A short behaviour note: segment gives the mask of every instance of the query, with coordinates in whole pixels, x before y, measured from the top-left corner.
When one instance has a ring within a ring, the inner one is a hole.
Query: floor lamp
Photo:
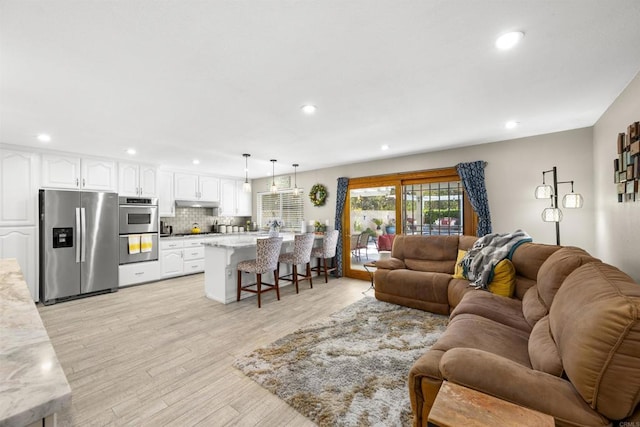
[[[542,172],[543,177],[543,181],[542,185],[538,186],[535,191],[535,197],[538,199],[550,199],[551,205],[542,211],[542,220],[546,222],[555,222],[556,232],[556,244],[560,246],[560,230],[559,223],[562,219],[562,212],[558,206],[558,184],[571,184],[571,192],[564,195],[562,202],[564,208],[572,209],[581,208],[583,205],[583,198],[581,194],[575,193],[573,187],[574,181],[557,181],[557,167],[554,166],[552,169]],[[551,173],[553,177],[553,186],[546,184],[545,179],[547,173]]]

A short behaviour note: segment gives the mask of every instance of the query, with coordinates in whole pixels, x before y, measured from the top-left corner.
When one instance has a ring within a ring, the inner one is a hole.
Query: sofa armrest
[[[467,348],[457,348],[446,351],[440,362],[440,370],[444,379],[452,382],[549,415],[570,425],[609,425],[610,421],[591,408],[579,394],[568,380],[532,369],[500,356],[480,350]]]
[[[383,259],[376,261],[376,267],[379,268],[391,270],[401,269],[405,269],[407,268],[405,264],[401,259],[395,258],[386,258],[388,259]]]

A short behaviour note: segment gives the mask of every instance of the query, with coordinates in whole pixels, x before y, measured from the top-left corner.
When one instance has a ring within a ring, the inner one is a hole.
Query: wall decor
[[[617,142],[617,148],[618,158],[614,159],[614,181],[616,188],[618,198],[618,202],[631,201],[635,201],[637,196],[639,186],[638,182],[640,179],[640,122],[634,122],[627,127],[627,133],[618,133]]]
[[[314,206],[323,206],[325,203],[327,195],[327,190],[325,186],[321,184],[315,184],[311,189],[309,193],[309,197]]]

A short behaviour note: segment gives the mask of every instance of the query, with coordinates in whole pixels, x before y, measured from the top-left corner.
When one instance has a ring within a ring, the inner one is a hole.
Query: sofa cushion
[[[470,286],[470,282],[466,279],[460,279],[452,278],[449,283],[448,290],[448,299],[449,305],[453,308],[457,306],[461,302],[463,298],[467,293],[476,292],[477,290]]]
[[[454,270],[453,278],[460,279],[466,279],[463,266],[461,264],[462,260],[468,251],[464,250],[459,249],[458,251],[455,265]]]
[[[439,272],[453,274],[458,247],[459,236],[433,236],[411,235],[398,235],[394,241],[392,252],[392,257],[403,260],[408,269],[418,271]]]
[[[630,277],[614,267],[600,262],[592,262],[576,269],[568,277],[558,291],[551,306],[549,317],[551,335],[557,346],[566,375],[583,399],[594,409],[611,419],[618,420],[629,416],[640,402],[640,287]]]
[[[494,268],[491,280],[487,287],[487,290],[492,293],[502,296],[511,297],[513,294],[515,286],[515,278],[516,274],[515,269],[510,260],[504,259],[499,262]],[[453,278],[456,279],[466,279],[463,266],[460,264],[468,251],[459,249],[458,252],[455,264]]]
[[[432,350],[440,350],[445,351],[455,348],[473,348],[496,354],[525,366],[531,368],[528,353],[528,341],[529,333],[494,321],[477,315],[464,313],[458,315],[451,320],[444,333],[432,347]]]
[[[538,272],[541,266],[551,254],[560,249],[559,246],[534,243],[523,243],[516,248],[512,255],[511,260],[517,272],[514,296],[520,299],[522,299],[529,288],[536,284]]]
[[[561,376],[563,371],[562,362],[558,353],[556,345],[551,336],[549,328],[549,319],[546,315],[534,326],[530,336],[528,346],[530,359],[533,369],[539,370],[555,376]]]
[[[493,276],[487,288],[490,293],[509,298],[513,295],[515,283],[515,268],[509,259],[502,260],[494,267]]]
[[[516,299],[502,297],[485,291],[473,289],[473,292],[466,293],[460,302],[451,313],[450,319],[453,319],[459,315],[464,314],[473,314],[517,329],[528,333],[531,331],[531,327],[523,317],[521,301]]]
[[[398,304],[442,314],[449,314],[448,293],[448,285],[452,275],[444,273],[422,272],[406,269],[392,270],[378,269],[375,274],[375,295],[377,299],[388,302]]]
[[[540,299],[537,289],[537,285],[535,285],[528,289],[522,300],[522,307],[523,315],[531,327],[532,327],[542,318],[548,314],[548,310],[544,304]]]
[[[551,255],[542,265],[538,273],[537,284],[537,289],[539,297],[548,309],[550,307],[555,295],[567,276],[573,271],[580,266],[597,260],[582,249],[574,247],[563,247]]]

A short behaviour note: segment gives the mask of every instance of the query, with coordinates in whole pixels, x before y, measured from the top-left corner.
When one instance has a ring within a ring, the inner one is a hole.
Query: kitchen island
[[[268,234],[246,234],[242,235],[231,235],[205,241],[205,294],[207,298],[226,304],[231,302],[235,302],[237,298],[237,263],[244,260],[255,259],[256,255],[256,242],[258,238],[267,238]],[[283,240],[281,253],[293,251],[294,233],[279,233]],[[255,282],[255,274],[243,274],[242,281],[243,285]],[[273,273],[263,274],[263,281],[273,283]],[[290,273],[288,265],[281,265],[282,274]],[[244,293],[243,297],[251,296]],[[285,285],[292,282],[284,282]]]
[[[0,426],[47,426],[54,425],[54,414],[71,405],[71,390],[63,370],[60,365],[36,307],[20,270],[17,260],[13,259],[0,260],[0,311],[3,315],[0,319],[0,393]]]

